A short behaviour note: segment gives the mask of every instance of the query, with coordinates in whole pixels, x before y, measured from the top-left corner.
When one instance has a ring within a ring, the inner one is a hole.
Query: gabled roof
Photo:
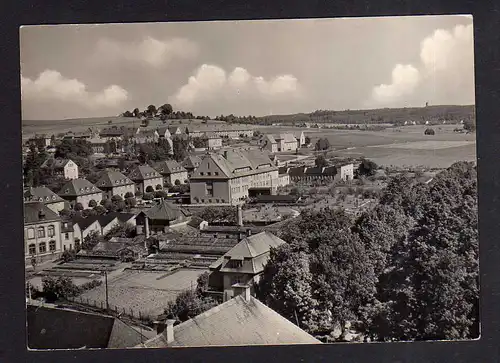
[[[289,168],[285,166],[286,167],[280,167],[278,168],[278,172],[280,175],[285,174],[287,174],[289,169]]]
[[[323,175],[328,176],[335,176],[337,173],[337,167],[335,166],[328,166],[330,167],[325,167],[323,171]]]
[[[155,178],[161,177],[161,175],[149,165],[140,165],[135,167],[134,167],[129,174],[129,178],[132,180],[136,181],[140,181]]]
[[[79,178],[70,181],[65,184],[61,189],[58,194],[62,197],[69,196],[79,196],[98,193],[102,193],[103,192],[86,179]]]
[[[110,212],[106,214],[108,215],[106,216],[114,217],[118,218],[118,221],[122,223],[125,223],[134,218],[136,215],[132,213],[111,212]]]
[[[24,204],[24,224],[42,223],[50,221],[56,221],[61,220],[60,216],[42,203],[38,202],[28,202]]]
[[[45,204],[52,203],[63,202],[64,200],[59,196],[48,188],[44,186],[39,186],[41,187],[30,188],[24,193],[24,197],[26,201],[37,201],[47,203]]]
[[[119,137],[123,136],[124,132],[123,129],[121,129],[114,127],[110,127],[112,128],[105,128],[100,132],[100,136],[103,137]]]
[[[158,162],[154,164],[153,168],[159,172],[159,173],[164,174],[170,174],[175,173],[186,172],[186,169],[176,161],[174,160],[163,160],[165,161]]]
[[[162,200],[159,204],[145,211],[144,212],[149,219],[155,220],[172,221],[177,219],[184,214],[180,208],[172,203],[166,200]]]
[[[202,159],[196,156],[191,155],[191,156],[186,157],[182,163],[182,166],[188,169],[193,169],[197,168],[200,164],[202,160]]]
[[[323,173],[323,167],[308,167],[307,169],[306,167],[305,174],[307,176],[311,176],[322,175]]]
[[[70,160],[71,159],[65,159],[49,157],[41,166],[42,168],[61,169],[63,169]]]
[[[134,182],[120,172],[116,171],[106,170],[101,175],[99,179],[95,184],[99,187],[104,187],[108,188],[134,184]]]
[[[93,348],[122,348],[133,347],[147,339],[136,330],[116,318],[109,316],[47,306],[35,306],[31,304],[27,306],[28,346],[32,349],[66,349]]]
[[[270,232],[264,231],[257,234],[247,237],[243,239],[234,247],[224,255],[225,257],[236,258],[253,258],[269,252],[272,247],[277,247],[285,243],[287,243]]]
[[[277,140],[287,142],[285,143],[292,142],[296,142],[297,140],[295,136],[293,134],[289,133],[282,133],[282,134],[275,136],[276,141]]]
[[[290,168],[288,172],[291,177],[298,177],[303,176],[305,171],[305,167],[303,166],[299,166],[301,167],[294,167]]]
[[[77,216],[73,218],[73,223],[78,225],[82,231],[86,229],[95,222],[97,221],[102,229],[103,228],[104,228],[117,219],[117,216],[113,214],[108,214],[104,215],[92,216],[84,217],[86,218]]]
[[[197,316],[174,327],[174,341],[168,344],[163,333],[146,342],[143,346],[151,348],[158,348],[171,346],[176,347],[230,346],[265,345],[292,344],[321,344],[321,342],[286,319],[256,299],[252,297],[247,301],[240,295]]]
[[[273,135],[271,134],[267,134],[265,135],[264,136],[264,140],[265,138],[264,142],[268,142],[272,144],[276,144],[277,142]]]

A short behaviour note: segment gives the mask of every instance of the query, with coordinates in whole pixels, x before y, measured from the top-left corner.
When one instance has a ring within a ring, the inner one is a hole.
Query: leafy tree
[[[84,209],[83,205],[81,204],[83,203],[77,203],[75,204],[73,209],[76,211],[83,211]]]
[[[159,190],[154,193],[155,198],[165,198],[167,197],[167,193],[166,192],[162,190]]]
[[[124,195],[125,199],[129,198],[133,198],[134,197],[134,193],[128,192]]]
[[[476,123],[475,118],[471,118],[473,119],[468,119],[464,121],[463,126],[464,130],[468,131],[469,132],[475,132],[476,130]]]
[[[123,198],[119,195],[113,195],[111,199],[112,202],[116,202],[123,201]]]
[[[310,145],[311,143],[311,138],[309,136],[305,136],[305,143],[306,145]]]
[[[161,184],[157,184],[155,189],[158,191],[161,191],[163,187],[162,188]]]
[[[228,225],[232,225],[236,224],[237,220],[237,211],[236,207],[231,206],[229,207],[207,207],[198,212],[197,216],[211,224]]]
[[[97,202],[93,199],[91,200],[90,200],[88,204],[89,208],[95,208],[97,206]]]
[[[176,186],[180,186],[181,185],[181,181],[178,179],[176,179],[174,183]]]
[[[146,115],[151,116],[152,116],[156,115],[157,111],[157,110],[155,105],[149,105],[147,108],[147,110],[145,112]]]
[[[102,207],[103,207],[108,211],[115,211],[115,204],[109,199],[103,199],[101,202]]]
[[[147,186],[149,187],[146,187],[145,191],[148,193],[152,193],[154,192],[154,188],[151,186]]]
[[[188,289],[183,291],[176,297],[175,301],[168,303],[163,313],[169,318],[172,318],[182,322],[194,317],[218,305],[217,302],[211,298],[199,296],[196,291]]]
[[[319,151],[323,150],[327,150],[330,148],[330,144],[328,139],[326,138],[319,138],[315,145],[315,150]]]
[[[172,114],[173,110],[172,106],[169,104],[165,104],[161,106],[160,105],[159,111],[161,115],[163,118],[164,119],[168,118],[168,116]]]
[[[357,169],[357,172],[358,176],[374,176],[378,167],[376,163],[368,159],[363,159],[359,165]]]
[[[92,209],[84,209],[81,213],[82,217],[87,218],[85,217],[94,216],[98,214],[96,210]]]
[[[190,148],[189,144],[190,146],[189,140],[179,137],[175,137],[172,139],[173,149],[174,159],[177,161],[181,161],[185,159],[188,155],[189,150]]]
[[[133,111],[133,116],[136,117],[140,117],[140,112],[138,108],[135,108]]]
[[[198,276],[197,281],[196,293],[200,296],[204,296],[204,295],[208,289],[209,285],[209,279],[210,273],[207,271],[202,274]]]
[[[425,135],[435,135],[435,133],[434,129],[430,128],[427,128],[424,132]]]
[[[72,261],[76,259],[76,251],[74,250],[66,250],[62,253],[61,258],[64,262],[68,262]]]
[[[80,293],[80,289],[74,284],[71,278],[65,276],[61,276],[56,279],[49,277],[42,277],[42,287],[43,285],[42,293],[45,298],[48,302],[55,302],[55,301],[67,299],[67,298],[76,296]]]
[[[81,247],[83,250],[90,251],[98,244],[101,239],[101,237],[99,233],[95,231],[91,231],[84,239]]]
[[[94,211],[96,212],[96,215],[104,215],[106,213],[106,209],[105,207],[101,205],[96,205],[98,206],[94,207]]]
[[[205,147],[205,140],[203,138],[199,137],[193,137],[191,140],[195,148],[201,148]]]
[[[145,193],[142,198],[142,199],[147,201],[148,200],[153,200],[154,196],[152,192],[151,193],[149,192],[147,193]]]
[[[55,155],[56,158],[66,158],[75,159],[78,157],[84,158],[88,158],[93,153],[89,142],[85,140],[79,140],[63,139],[60,144],[56,146],[56,150]]]
[[[136,236],[136,231],[134,227],[132,225],[124,223],[120,223],[115,226],[111,228],[105,236],[105,240],[109,240],[114,237],[127,238],[132,238]]]
[[[324,155],[318,155],[315,160],[315,163],[316,167],[326,167],[328,164],[326,159]]]
[[[121,212],[127,208],[127,204],[122,200],[121,200],[114,203],[115,209],[117,212]]]

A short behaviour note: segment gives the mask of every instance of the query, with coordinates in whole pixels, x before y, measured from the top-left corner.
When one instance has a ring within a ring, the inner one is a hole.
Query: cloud
[[[421,103],[428,99],[432,104],[455,103],[461,104],[474,103],[474,62],[473,29],[472,24],[468,25],[459,25],[451,30],[438,29],[432,34],[424,39],[420,45],[420,62],[417,66],[396,64],[392,72],[392,82],[388,84],[382,84],[374,87],[368,104],[375,106],[401,106],[413,103]]]
[[[298,97],[301,93],[301,89],[297,78],[292,75],[280,75],[268,80],[260,76],[253,76],[245,69],[241,67],[236,67],[231,73],[227,74],[225,70],[215,65],[204,64],[197,69],[193,76],[189,77],[188,82],[179,89],[171,99],[171,102],[179,108],[191,108],[199,103],[216,102],[231,102],[240,104],[248,102],[267,102],[282,101],[291,97]]]
[[[197,44],[189,40],[181,38],[175,38],[167,40],[159,40],[152,37],[145,37],[142,41],[136,42],[122,42],[106,38],[101,39],[98,41],[95,53],[91,57],[96,64],[102,64],[102,62],[107,62],[112,64],[124,61],[135,64],[139,64],[156,68],[162,68],[168,66],[173,60],[186,60],[195,58],[199,52]]]
[[[85,84],[78,80],[66,78],[56,71],[52,70],[45,70],[34,80],[21,76],[21,91],[23,103],[27,101],[57,101],[76,104],[90,109],[97,108],[113,108],[119,106],[128,99],[128,92],[124,89],[117,85],[112,85],[98,92],[89,92]]]

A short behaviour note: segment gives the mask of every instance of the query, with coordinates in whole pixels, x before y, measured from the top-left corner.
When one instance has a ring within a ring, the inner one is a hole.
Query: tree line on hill
[[[479,296],[478,272],[477,172],[473,163],[459,162],[439,174],[429,184],[419,183],[405,176],[394,177],[383,192],[378,204],[373,210],[365,212],[357,219],[344,212],[327,208],[320,211],[305,210],[299,218],[283,227],[278,235],[289,243],[273,249],[257,290],[257,297],[273,309],[310,333],[326,341],[344,340],[350,329],[361,334],[363,340],[387,341],[453,339],[471,339],[479,336],[478,305]]]
[[[158,107],[151,104],[145,110],[141,111],[137,107],[132,111],[127,110],[120,115],[126,117],[143,118],[158,117],[162,120],[173,119],[191,119],[208,120],[211,118],[207,116],[193,116],[192,112],[178,111],[174,111],[171,104],[164,104]]]

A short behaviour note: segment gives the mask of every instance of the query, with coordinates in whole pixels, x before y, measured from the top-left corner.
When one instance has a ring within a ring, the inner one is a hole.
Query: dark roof
[[[335,176],[337,173],[337,167],[335,166],[328,166],[330,167],[325,167],[324,172],[323,170],[323,175],[330,176]]]
[[[70,161],[70,159],[66,159],[56,158],[49,157],[41,166],[43,168],[49,168],[57,170],[62,169],[64,168],[66,164]]]
[[[170,346],[197,347],[205,346],[256,345],[299,344],[320,344],[321,342],[256,299],[252,297],[247,302],[242,296],[238,296],[174,327],[174,341],[168,344],[163,333],[145,342],[144,347],[157,348]]]
[[[61,233],[72,232],[74,231],[73,227],[73,223],[72,221],[68,221],[64,220],[61,224]]]
[[[40,202],[25,202],[24,205],[24,223],[26,224],[39,223],[45,221],[54,221],[61,220],[60,216],[49,208],[44,204]]]
[[[200,231],[203,233],[224,233],[229,234],[233,233],[235,234],[242,233],[246,233],[250,230],[253,233],[257,233],[263,230],[262,229],[261,227],[249,226],[207,226]]]
[[[105,128],[100,132],[100,136],[103,137],[119,137],[123,136],[124,133],[122,129],[119,129],[115,127],[110,127],[112,128]]]
[[[299,198],[298,196],[294,195],[258,195],[255,199],[259,202],[296,202]]]
[[[305,167],[303,166],[299,167],[294,167],[290,168],[288,172],[291,177],[298,176],[302,176],[304,175],[304,171]]]
[[[311,176],[322,175],[323,173],[323,167],[308,167],[307,169],[306,167],[305,174],[307,176]]]
[[[109,316],[52,307],[28,305],[27,312],[28,348],[33,349],[68,349],[91,348],[121,348],[134,347],[146,339],[141,333],[117,319]]]
[[[187,170],[175,160],[163,160],[165,161],[158,162],[154,164],[153,168],[159,172],[159,173],[164,174],[168,174],[184,172]]]
[[[98,193],[102,193],[103,192],[86,179],[79,178],[70,181],[65,184],[61,189],[58,194],[63,197],[66,196],[79,196]]]
[[[25,191],[24,196],[25,200],[34,201],[38,201],[46,203],[46,204],[60,202],[64,201],[62,198],[48,188],[43,186],[33,188],[32,187]]]
[[[78,225],[83,231],[96,221],[98,221],[101,227],[105,227],[114,220],[118,216],[111,214],[105,214],[107,215],[89,216],[84,218],[82,217],[74,217],[73,219],[73,223]]]
[[[134,182],[120,172],[116,171],[106,170],[101,175],[99,179],[96,183],[96,186],[109,188],[114,187],[134,184]]]
[[[285,166],[286,167],[280,167],[278,168],[278,172],[280,175],[287,174],[289,169],[289,168]]]
[[[113,217],[117,217],[119,221],[119,222],[124,223],[135,217],[135,214],[131,213],[112,212],[108,212],[110,213],[107,213],[107,216]]]
[[[160,174],[150,166],[148,165],[139,165],[135,167],[134,167],[129,174],[129,178],[133,180],[138,180],[140,181],[155,178],[161,177],[161,174]]]
[[[200,164],[202,160],[199,157],[195,156],[187,156],[182,163],[182,167],[183,166],[188,169],[193,169],[197,168]]]
[[[177,219],[184,214],[178,206],[166,200],[162,200],[161,202],[154,206],[144,212],[149,219],[156,220],[172,221]]]

